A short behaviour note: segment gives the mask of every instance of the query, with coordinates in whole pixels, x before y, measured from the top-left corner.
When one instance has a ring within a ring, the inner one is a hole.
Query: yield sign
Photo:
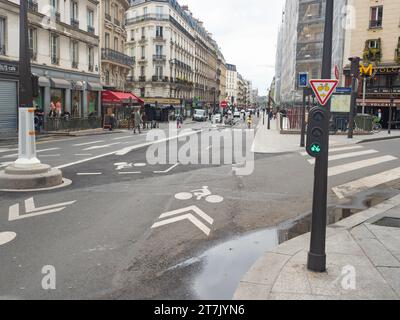
[[[323,106],[327,103],[338,85],[338,80],[331,80],[317,79],[313,79],[315,80],[310,80],[310,83],[313,90],[320,104]]]

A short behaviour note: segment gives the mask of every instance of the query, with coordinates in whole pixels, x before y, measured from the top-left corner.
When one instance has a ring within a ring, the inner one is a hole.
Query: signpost
[[[299,73],[298,83],[298,87],[300,88],[304,88],[308,86],[308,73],[304,72],[305,73]]]
[[[338,84],[338,80],[331,80],[332,64],[332,44],[334,0],[326,0],[326,11],[323,52],[322,69],[321,80],[311,80],[310,83],[321,105],[313,108],[310,112],[309,119],[309,124],[307,136],[307,152],[312,156],[316,158],[314,177],[314,187],[311,232],[310,250],[308,256],[307,266],[309,270],[317,272],[326,272],[326,248],[327,198],[328,166],[329,138],[330,98]]]

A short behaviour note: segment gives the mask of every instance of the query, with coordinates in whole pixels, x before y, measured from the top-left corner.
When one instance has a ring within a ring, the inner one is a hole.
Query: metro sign
[[[313,79],[315,80],[310,80],[310,84],[320,104],[323,106],[328,102],[335,90],[338,85],[339,81],[338,80],[324,79]]]

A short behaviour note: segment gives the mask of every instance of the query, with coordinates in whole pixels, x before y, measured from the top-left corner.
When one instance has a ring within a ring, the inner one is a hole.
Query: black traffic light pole
[[[301,124],[301,136],[300,147],[305,147],[305,139],[306,123],[305,125],[306,119],[306,88],[303,88],[303,102]]]
[[[313,205],[312,216],[311,235],[310,250],[308,254],[308,261],[307,266],[309,270],[317,272],[326,272],[326,253],[325,249],[326,241],[327,203],[328,162],[329,144],[329,116],[325,116],[323,119],[322,128],[324,132],[323,139],[324,144],[321,149],[321,154],[316,159],[314,178],[314,184]],[[322,68],[321,79],[331,79],[332,55],[333,12],[334,4],[334,0],[326,0],[326,12],[324,38]],[[325,114],[330,115],[330,100],[325,107]]]

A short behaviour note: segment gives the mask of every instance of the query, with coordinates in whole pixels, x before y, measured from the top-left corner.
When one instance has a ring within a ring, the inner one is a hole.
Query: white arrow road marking
[[[92,150],[101,149],[113,146],[113,145],[117,145],[121,143],[119,142],[115,142],[117,143],[113,143],[99,146],[95,146],[84,149],[83,150],[83,151],[87,151]]]
[[[5,167],[6,167],[14,162],[2,162],[4,163],[0,163],[0,168]]]
[[[83,143],[72,145],[76,147],[90,145],[104,142],[104,140],[98,140],[100,141],[95,141],[91,142]]]
[[[159,174],[163,173],[167,173],[169,172],[179,165],[181,163],[177,163],[168,169],[164,171],[154,171],[154,173],[158,173]]]
[[[9,221],[14,221],[46,214],[59,212],[65,209],[67,205],[71,205],[77,201],[73,201],[62,203],[41,207],[36,208],[34,202],[33,198],[28,198],[30,199],[25,200],[25,210],[27,214],[21,215],[20,216],[19,203],[9,207]]]
[[[10,242],[15,239],[15,238],[17,234],[13,232],[0,232],[0,246]]]
[[[204,212],[196,206],[192,206],[184,208],[165,213],[160,216],[159,219],[162,219],[178,215],[183,213],[188,213],[186,214],[178,217],[172,218],[155,223],[151,228],[157,228],[165,225],[170,224],[187,219],[190,221],[208,236],[209,236],[211,230],[197,218],[191,214],[187,214],[191,211],[195,213],[206,221],[211,225],[213,224],[214,220]]]
[[[2,153],[12,151],[16,151],[19,149],[13,148],[15,149],[4,148],[0,148],[0,153]]]

